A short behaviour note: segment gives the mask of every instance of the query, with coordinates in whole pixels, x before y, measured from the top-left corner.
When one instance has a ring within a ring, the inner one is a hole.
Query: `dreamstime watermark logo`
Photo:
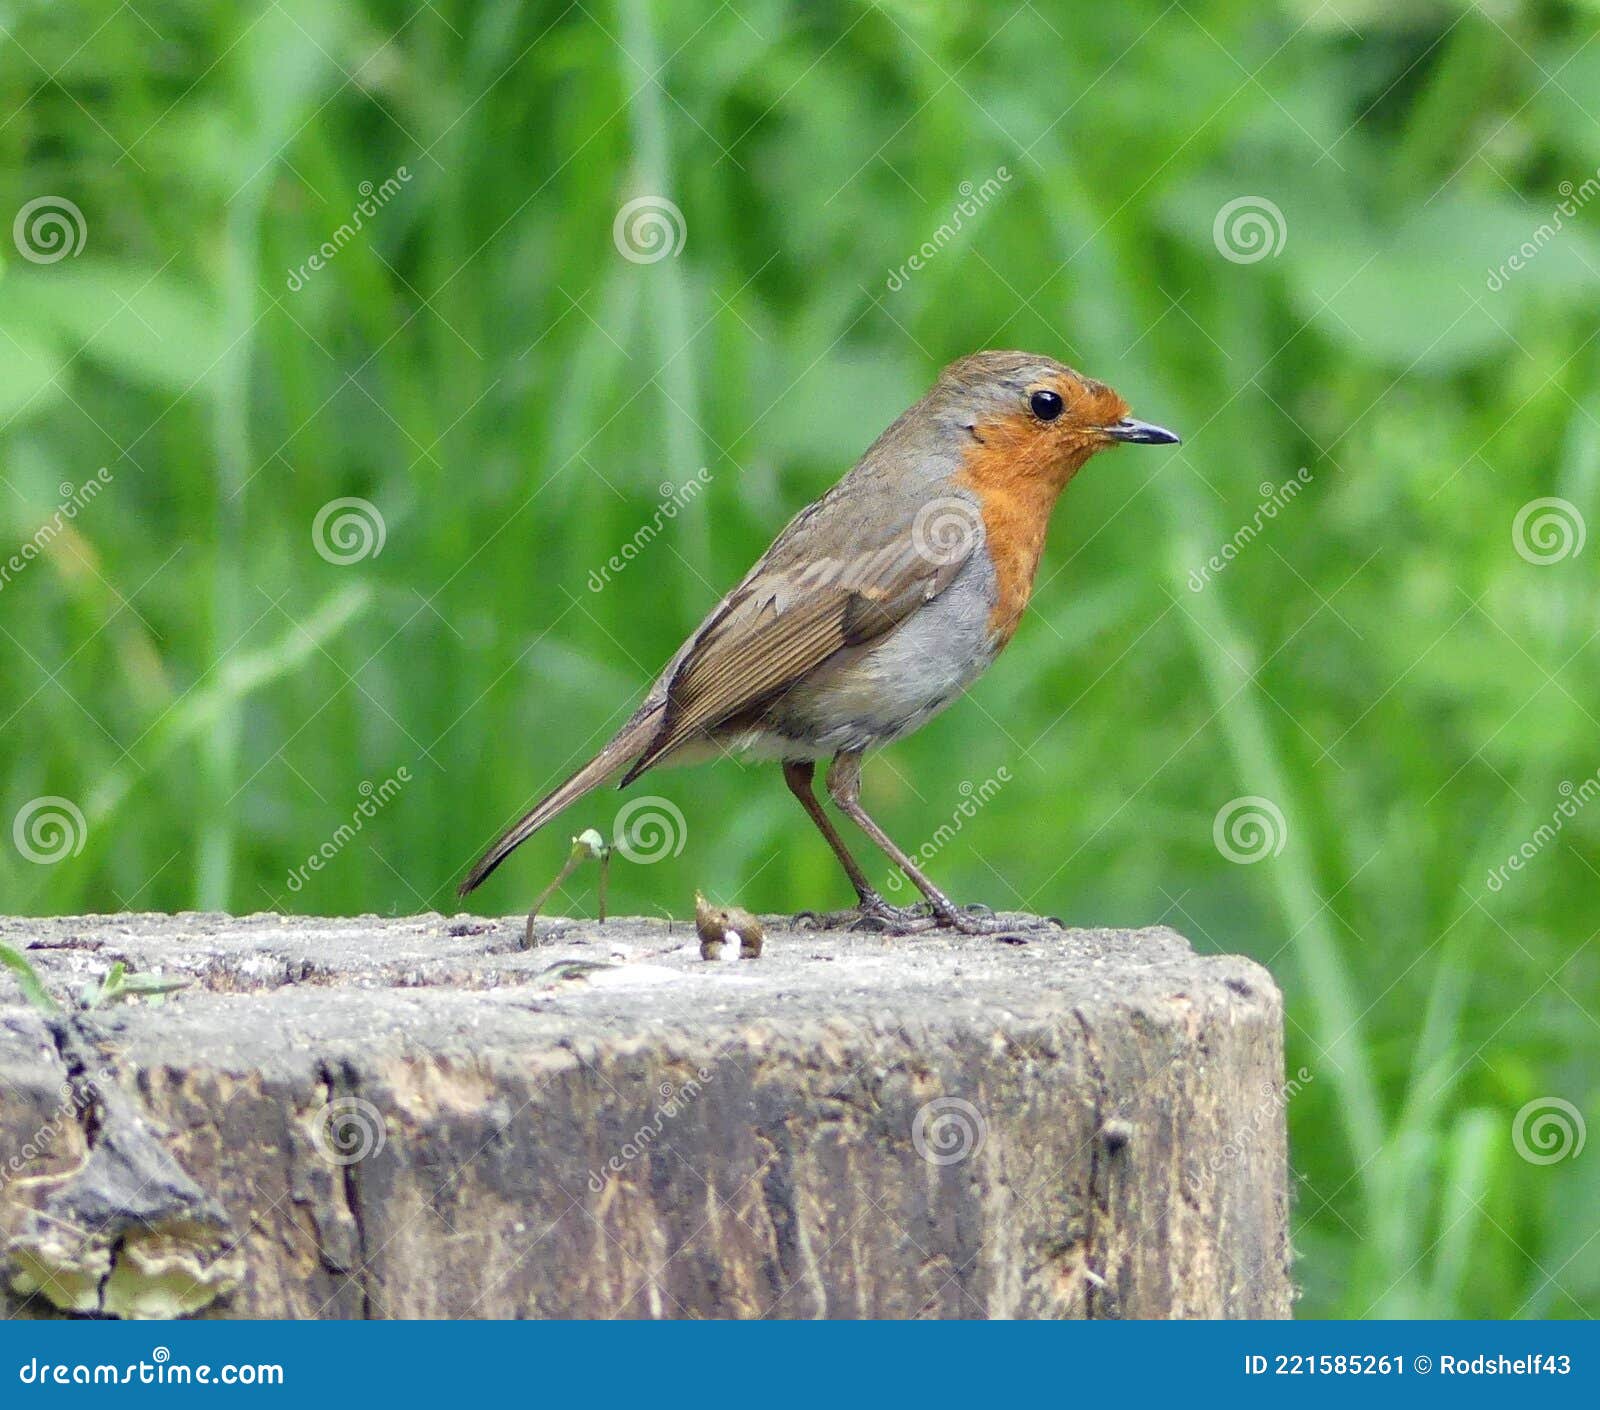
[[[613,222],[612,235],[615,247],[624,258],[636,264],[653,264],[680,254],[686,245],[687,225],[682,210],[666,196],[646,195],[629,200],[617,212]]]
[[[1518,1110],[1511,1124],[1511,1139],[1517,1154],[1529,1164],[1548,1165],[1580,1155],[1586,1142],[1586,1125],[1579,1108],[1563,1098],[1546,1096],[1533,1099]]]
[[[659,487],[660,501],[651,519],[641,526],[600,569],[591,570],[586,583],[593,594],[602,591],[615,575],[619,574],[640,555],[661,532],[664,521],[674,520],[677,513],[695,499],[703,488],[711,483],[713,476],[707,467],[702,468],[680,488],[665,480]]]
[[[982,533],[981,517],[970,501],[952,496],[931,501],[920,510],[909,534],[893,536],[875,548],[847,558],[818,557],[790,570],[772,570],[773,594],[784,597],[835,588],[871,590],[908,572],[921,576],[917,565],[948,566],[961,561],[976,545]]]
[[[966,224],[979,214],[1013,177],[1006,165],[1002,165],[979,185],[967,180],[961,182],[957,190],[961,198],[945,220],[899,268],[890,271],[885,285],[889,292],[898,292],[908,281],[911,273],[919,272],[960,234]]]
[[[1213,1184],[1220,1173],[1256,1147],[1264,1130],[1280,1127],[1283,1113],[1294,1098],[1313,1081],[1313,1074],[1302,1065],[1294,1076],[1283,1083],[1263,1082],[1259,1089],[1262,1100],[1243,1124],[1231,1131],[1221,1147],[1210,1147],[1204,1165],[1185,1171],[1185,1182],[1192,1193],[1198,1194]]]
[[[994,775],[975,786],[971,780],[964,780],[957,786],[963,800],[952,813],[949,820],[941,825],[912,855],[912,860],[924,865],[935,857],[962,829],[966,821],[975,816],[1013,777],[1008,768],[1002,764]],[[896,870],[889,872],[886,882],[888,889],[897,891],[906,884],[903,874]]]
[[[169,1348],[157,1345],[149,1354],[150,1359],[122,1362],[103,1358],[97,1362],[40,1362],[36,1355],[18,1365],[18,1378],[23,1385],[58,1386],[121,1386],[140,1385],[183,1386],[226,1386],[285,1385],[284,1368],[281,1363],[240,1364],[194,1364],[172,1361]]]
[[[1246,866],[1281,854],[1288,840],[1288,824],[1280,808],[1271,800],[1262,796],[1248,795],[1229,800],[1216,814],[1213,825],[1213,841],[1220,854],[1231,862]]]
[[[47,195],[30,200],[19,209],[13,223],[13,241],[23,259],[38,264],[52,264],[68,257],[76,257],[86,246],[87,224],[81,209],[69,198]]]
[[[700,1094],[713,1075],[709,1068],[702,1066],[686,1081],[680,1084],[665,1080],[658,1085],[657,1093],[661,1100],[651,1117],[626,1139],[616,1154],[603,1163],[598,1171],[591,1169],[588,1173],[588,1185],[591,1193],[601,1193],[610,1177],[620,1174],[634,1161],[646,1153],[664,1131],[667,1124],[685,1111]]]
[[[1212,578],[1223,571],[1263,531],[1264,523],[1276,519],[1278,512],[1294,500],[1314,477],[1308,467],[1301,467],[1294,476],[1277,487],[1265,481],[1258,487],[1261,498],[1251,519],[1240,526],[1233,536],[1201,565],[1190,572],[1186,583],[1192,592],[1201,592]]]
[[[83,813],[76,803],[64,797],[49,795],[34,798],[24,805],[14,817],[12,831],[13,842],[21,856],[35,864],[50,865],[81,853],[87,839],[87,823]]]
[[[1561,831],[1566,821],[1574,817],[1586,805],[1600,794],[1600,769],[1592,776],[1586,777],[1576,786],[1569,780],[1563,780],[1557,788],[1563,799],[1553,811],[1549,822],[1541,824],[1502,865],[1491,869],[1487,875],[1486,886],[1490,892],[1497,893],[1504,888],[1510,873],[1520,872],[1526,863],[1532,861]]]
[[[50,1153],[62,1132],[78,1126],[95,1099],[90,1084],[80,1081],[62,1081],[57,1092],[57,1105],[53,1112],[22,1144],[9,1154],[4,1164],[0,1166],[0,1191],[12,1181],[21,1177],[29,1164]],[[100,1082],[110,1082],[114,1075],[108,1068],[94,1074]]]
[[[373,1104],[357,1097],[342,1096],[325,1103],[313,1117],[312,1142],[323,1159],[336,1166],[350,1166],[380,1152],[386,1143],[386,1131],[383,1116]]]
[[[348,245],[363,228],[365,220],[374,216],[389,203],[413,177],[408,168],[402,164],[378,186],[369,180],[362,181],[358,188],[360,199],[348,218],[299,267],[288,270],[286,286],[293,293],[303,288],[313,274],[322,270]]]
[[[934,566],[948,566],[964,560],[972,554],[982,532],[982,520],[977,506],[969,499],[959,496],[942,496],[931,500],[918,510],[911,527],[910,542],[917,557]]]
[[[381,554],[386,541],[386,522],[377,507],[365,498],[341,497],[328,502],[319,509],[313,521],[311,535],[316,552],[331,565],[344,566]]]
[[[345,822],[302,863],[289,873],[285,883],[291,892],[299,892],[312,874],[321,873],[326,863],[332,861],[380,810],[391,801],[412,778],[408,768],[402,764],[392,776],[375,786],[368,780],[363,780],[358,787],[362,800],[352,812],[349,820]]]
[[[959,1097],[943,1096],[923,1104],[914,1115],[911,1131],[912,1144],[919,1156],[932,1165],[945,1166],[959,1163],[980,1153],[987,1139],[987,1123],[979,1109],[971,1102]]]
[[[92,478],[77,486],[66,480],[57,487],[61,501],[51,515],[17,551],[0,564],[0,591],[6,586],[32,562],[41,555],[89,503],[93,501],[115,477],[107,467],[101,467]]]
[[[1490,292],[1498,292],[1506,286],[1513,274],[1522,270],[1563,230],[1566,221],[1574,216],[1600,192],[1600,167],[1576,187],[1570,179],[1559,183],[1558,190],[1563,199],[1552,210],[1550,218],[1535,228],[1531,235],[1497,267],[1487,270],[1486,286]]]
[[[1525,561],[1538,566],[1554,564],[1581,552],[1586,542],[1586,523],[1577,506],[1565,499],[1553,496],[1533,499],[1523,505],[1514,518],[1512,526],[1512,541],[1517,552]]]
[[[1246,195],[1235,198],[1221,207],[1214,218],[1212,233],[1215,247],[1224,258],[1236,264],[1249,265],[1277,255],[1286,247],[1287,225],[1282,209],[1265,196]]]
[[[623,857],[637,864],[648,865],[682,853],[687,837],[687,826],[683,813],[669,799],[651,795],[632,800],[619,811],[614,824],[614,846]]]

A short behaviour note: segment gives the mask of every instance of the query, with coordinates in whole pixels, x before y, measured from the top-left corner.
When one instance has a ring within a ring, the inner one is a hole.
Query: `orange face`
[[[1010,639],[1029,597],[1051,512],[1058,495],[1076,472],[1095,452],[1119,444],[1174,444],[1180,439],[1170,431],[1129,417],[1127,403],[1110,387],[1065,369],[1042,371],[1019,386],[1011,382],[968,427],[972,442],[964,450],[961,482],[977,496],[986,529],[986,541],[998,575],[998,599],[990,622],[1002,641]]]
[[[1067,369],[1031,378],[1015,397],[1015,405],[974,423],[973,438],[1008,461],[1006,478],[1036,477],[1057,493],[1085,461],[1097,451],[1122,443],[1171,444],[1179,439],[1173,433],[1130,417],[1126,401],[1112,388]]]

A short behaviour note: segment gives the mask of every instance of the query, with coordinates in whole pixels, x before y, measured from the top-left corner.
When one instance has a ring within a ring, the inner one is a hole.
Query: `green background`
[[[13,912],[205,908],[402,913],[454,906],[450,887],[497,828],[602,741],[681,639],[795,510],[825,489],[951,357],[986,346],[1049,352],[1120,388],[1138,413],[1184,432],[1179,451],[1123,450],[1093,462],[1058,509],[1031,613],[1010,650],[965,701],[868,765],[865,796],[891,832],[915,848],[1003,769],[1009,778],[928,863],[959,899],[1036,908],[1085,925],[1173,924],[1205,951],[1243,951],[1270,965],[1287,994],[1296,1249],[1306,1314],[1564,1317],[1600,1313],[1600,1144],[1541,1165],[1519,1155],[1513,1125],[1526,1103],[1559,1097],[1591,1125],[1600,1114],[1600,805],[1565,795],[1599,770],[1600,198],[1600,7],[1586,3],[834,4],[469,3],[48,5],[0,3],[0,217],[51,194],[82,211],[82,251],[46,265],[0,240],[0,551],[30,543],[70,489],[106,467],[111,483],[0,590],[0,903]],[[846,903],[844,879],[770,767],[655,773],[633,791],[671,799],[687,820],[681,855],[613,875],[618,909],[686,914],[695,888],[763,910]],[[572,830],[611,826],[619,796],[599,794],[526,849],[480,895],[483,910],[516,911],[555,871]],[[684,248],[651,264],[622,258],[611,227],[625,200],[664,195],[683,213]],[[350,495],[382,515],[382,553],[341,566],[315,550],[318,509]],[[46,865],[21,855],[12,819],[47,794],[82,810],[82,850]],[[1240,865],[1213,840],[1218,813],[1239,797],[1269,799],[1269,856]],[[1518,511],[1552,495],[1576,551],[1544,564],[1517,550]],[[703,466],[710,484],[598,592],[589,578]],[[1225,258],[1215,219],[1239,196],[1269,201],[1270,247]],[[299,890],[288,879],[399,768],[410,780]],[[1303,467],[1305,486],[1198,592],[1189,577]],[[322,270],[289,278],[400,167],[411,177]],[[999,192],[896,290],[889,277],[1003,166]],[[1498,890],[1487,881],[1568,799],[1572,814]],[[592,878],[579,873],[559,905],[592,908]],[[1525,268],[1491,277],[1527,241]]]

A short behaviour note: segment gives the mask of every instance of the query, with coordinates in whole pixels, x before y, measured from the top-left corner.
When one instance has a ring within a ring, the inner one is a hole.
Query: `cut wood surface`
[[[521,950],[522,918],[321,918],[183,914],[0,920],[0,940],[27,956],[64,1011],[45,1015],[0,971],[0,1221],[10,1315],[386,1317],[1283,1317],[1290,1311],[1280,994],[1263,968],[1239,957],[1197,956],[1173,930],[1021,930],[1013,937],[883,936],[768,919],[762,957],[704,962],[692,925],[651,919],[540,921],[541,945]],[[118,960],[133,974],[189,978],[181,992],[82,1009],[74,1001]]]

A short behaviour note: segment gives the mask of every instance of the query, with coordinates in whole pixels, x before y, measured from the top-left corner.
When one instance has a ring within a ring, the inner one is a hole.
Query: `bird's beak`
[[[1103,428],[1103,433],[1112,440],[1125,443],[1153,445],[1180,444],[1180,438],[1177,434],[1160,426],[1130,417],[1126,417],[1112,425]]]

